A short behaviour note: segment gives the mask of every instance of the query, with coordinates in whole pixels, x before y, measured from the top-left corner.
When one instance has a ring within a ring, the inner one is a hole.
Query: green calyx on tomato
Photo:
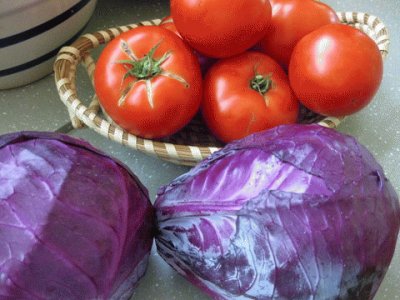
[[[261,94],[263,96],[269,91],[272,86],[272,78],[271,80],[272,75],[270,74],[264,76],[256,73],[256,74],[252,79],[250,82],[250,87],[254,90]]]
[[[117,63],[121,64],[125,67],[127,71],[123,77],[122,82],[126,80],[129,76],[134,78],[123,91],[117,105],[122,106],[124,103],[127,95],[137,82],[142,81],[146,81],[146,90],[149,103],[152,108],[154,106],[153,95],[153,88],[151,83],[151,79],[159,75],[168,77],[182,83],[187,89],[189,85],[184,78],[176,74],[167,71],[162,68],[162,64],[170,57],[171,52],[169,51],[164,53],[161,58],[157,59],[154,56],[162,41],[153,46],[147,54],[143,58],[139,59],[131,49],[126,41],[121,40],[120,45],[121,50],[124,52],[129,59],[122,60],[118,60]]]
[[[129,76],[133,76],[140,80],[141,79],[148,79],[153,77],[161,73],[162,71],[161,65],[169,58],[170,54],[169,52],[164,53],[164,55],[159,59],[154,59],[154,54],[158,47],[159,47],[160,43],[156,44],[142,59],[138,59],[129,48],[126,42],[122,40],[121,43],[121,49],[131,58],[127,60],[120,60],[116,62],[126,65],[131,66],[131,68],[127,68],[128,70],[124,77],[125,80]]]

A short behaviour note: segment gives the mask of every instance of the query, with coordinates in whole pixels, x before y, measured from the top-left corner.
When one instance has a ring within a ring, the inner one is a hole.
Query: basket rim
[[[89,106],[85,106],[78,97],[76,89],[76,68],[79,63],[83,64],[93,84],[93,77],[95,62],[90,55],[90,51],[108,42],[122,33],[139,26],[159,25],[162,19],[153,19],[132,24],[115,27],[83,35],[70,45],[61,48],[54,62],[55,83],[61,100],[67,108],[74,128],[86,126],[109,139],[134,149],[176,164],[192,166],[220,149],[220,147],[199,146],[175,144],[147,139],[136,136],[124,130],[114,123],[98,115],[99,105],[96,94]],[[383,22],[376,16],[361,12],[337,12],[340,22],[357,28],[370,35],[376,43],[383,58],[388,55],[390,41],[388,31]],[[317,123],[323,127],[337,128],[344,118],[326,117]]]

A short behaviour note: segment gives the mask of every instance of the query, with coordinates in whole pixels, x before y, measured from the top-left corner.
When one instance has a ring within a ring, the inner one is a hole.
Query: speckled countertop
[[[388,26],[391,42],[389,55],[385,62],[384,78],[380,89],[374,100],[366,109],[347,119],[341,124],[339,130],[357,137],[375,156],[385,169],[387,176],[395,187],[398,193],[400,193],[400,83],[400,58],[399,54],[400,44],[400,25],[399,21],[400,7],[398,0],[324,0],[337,11],[352,11],[367,12],[377,16]],[[69,122],[67,111],[59,99],[54,83],[54,76],[50,75],[40,80],[20,88],[0,91],[0,134],[20,130],[41,130],[54,131]],[[159,186],[167,183],[189,169],[171,164],[129,149],[108,140],[88,129],[70,130],[71,135],[83,138],[126,163],[149,189],[150,195],[153,200]],[[119,0],[99,0],[96,10],[85,31],[91,32],[115,26],[163,17],[169,13],[168,0],[135,0],[131,1]],[[177,274],[158,256],[154,247],[146,276],[142,280],[134,295],[134,299],[209,299]],[[399,239],[393,260],[383,283],[375,299],[380,300],[400,299],[400,241]],[[78,91],[83,99],[93,94],[88,82],[84,80],[78,84]]]

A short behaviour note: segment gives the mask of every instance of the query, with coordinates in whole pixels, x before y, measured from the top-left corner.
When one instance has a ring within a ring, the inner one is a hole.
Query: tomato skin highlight
[[[200,68],[197,59],[191,50],[178,36],[166,29],[156,26],[141,26],[121,34],[109,43],[102,52],[96,65],[94,77],[95,89],[101,106],[114,122],[126,130],[135,135],[146,138],[160,138],[173,134],[185,126],[193,117],[200,108],[202,88]],[[124,77],[130,66],[119,62],[130,58],[121,48],[121,41],[126,41],[138,59],[141,59],[155,47],[154,58],[159,59],[168,53],[168,57],[161,65],[162,72],[150,78],[139,79],[133,76]],[[165,75],[165,72],[179,76],[184,82],[177,80]],[[122,104],[118,104],[122,94],[128,90],[126,97]],[[151,97],[149,97],[149,88],[145,84],[151,82]]]
[[[206,75],[204,82],[204,92],[202,106],[202,113],[206,124],[213,134],[220,140],[226,143],[246,136],[252,133],[268,129],[283,124],[295,123],[297,119],[299,110],[299,104],[289,85],[287,76],[281,67],[273,60],[265,54],[253,51],[249,51],[237,56],[221,60],[212,66]],[[268,91],[263,95],[251,88],[251,83],[257,73],[258,74],[268,77],[272,82]]]
[[[259,44],[263,52],[275,59],[281,66],[287,69],[293,49],[301,38],[309,33],[322,26],[334,23],[339,23],[339,19],[334,10],[327,5],[321,2],[313,0],[270,0],[272,7],[272,15],[270,24]]]
[[[177,28],[182,37],[196,50],[206,56],[217,58],[227,57],[239,54],[250,48],[262,38],[271,18],[271,6],[269,0],[237,0],[233,1],[229,0],[170,0],[170,7],[171,14]]]
[[[373,40],[364,33],[359,30],[343,24],[330,24],[322,27],[304,37],[296,46],[293,52],[289,68],[289,78],[293,90],[304,106],[321,115],[339,117],[353,114],[368,105],[378,90],[383,77],[383,61],[379,49]]]

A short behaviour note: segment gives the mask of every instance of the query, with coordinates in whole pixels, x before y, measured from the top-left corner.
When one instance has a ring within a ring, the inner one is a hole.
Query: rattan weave
[[[195,118],[191,123],[178,133],[166,139],[154,141],[135,136],[122,129],[110,120],[103,114],[96,96],[91,99],[81,101],[77,93],[76,86],[79,82],[76,73],[77,66],[81,63],[86,69],[89,77],[93,84],[93,74],[95,66],[95,61],[89,53],[94,49],[108,42],[120,34],[138,26],[158,25],[162,20],[156,19],[151,21],[146,21],[135,24],[102,30],[91,34],[85,34],[75,41],[72,45],[64,47],[58,53],[54,66],[56,86],[60,97],[67,108],[74,128],[86,126],[94,130],[98,133],[116,142],[146,153],[177,164],[192,166],[216,151],[222,146],[208,131],[202,123],[199,117]],[[389,37],[385,25],[376,17],[365,13],[353,12],[337,12],[341,22],[355,27],[366,33],[375,41],[384,59],[388,53]],[[333,117],[323,118],[309,112],[305,114],[303,122],[308,123],[317,123],[323,126],[335,128],[340,124],[341,120]]]

